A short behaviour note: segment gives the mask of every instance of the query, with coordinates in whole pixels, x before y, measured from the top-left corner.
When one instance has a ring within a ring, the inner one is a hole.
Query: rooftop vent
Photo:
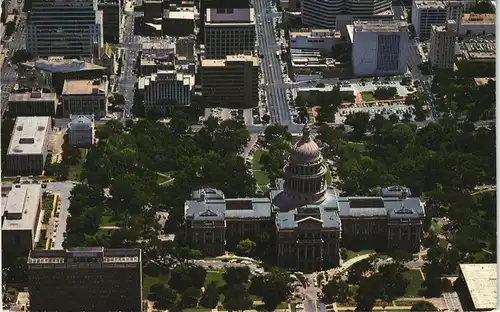
[[[23,129],[23,125],[18,125],[20,126],[17,126],[16,130],[18,131],[22,131]]]

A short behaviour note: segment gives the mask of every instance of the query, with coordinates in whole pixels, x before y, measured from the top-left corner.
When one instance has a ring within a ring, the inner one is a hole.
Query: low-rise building
[[[100,78],[107,73],[107,68],[87,62],[75,59],[65,59],[61,57],[51,57],[47,59],[39,59],[33,62],[30,61],[19,64],[18,69],[19,85],[25,85],[30,88],[39,87],[51,89],[58,94],[61,94],[64,83],[65,80],[86,79],[95,79]]]
[[[40,234],[41,223],[42,197],[42,189],[40,184],[23,184],[21,185],[14,185],[8,195],[5,203],[2,207],[2,251],[7,252],[20,253],[27,254],[34,246],[37,239]]]
[[[94,115],[70,115],[70,121],[68,124],[68,129],[67,131],[69,144],[73,146],[81,147],[85,147],[90,146],[94,144],[95,132]]]
[[[93,115],[97,118],[101,118],[106,116],[108,112],[108,81],[103,77],[102,79],[84,80],[65,80],[61,100],[63,108],[63,116],[68,117],[72,114],[77,115]]]
[[[144,105],[146,113],[151,110],[155,110],[155,112],[163,116],[165,116],[174,109],[190,105],[191,101],[191,96],[195,81],[194,75],[173,70],[159,70],[158,72],[141,78],[139,84],[139,89],[143,89],[144,99]]]
[[[27,116],[49,116],[54,117],[56,113],[58,104],[57,94],[53,93],[44,93],[40,91],[33,91],[35,92],[19,93],[14,93],[9,95],[8,106],[8,113],[10,117]]]
[[[249,108],[257,106],[259,100],[258,95],[259,73],[260,66],[258,57],[242,55],[236,56],[228,56],[224,59],[206,59],[201,61],[201,81],[203,98],[206,104],[213,107]]]
[[[492,36],[476,37],[465,40],[459,43],[460,50],[461,54],[459,56],[457,65],[460,67],[466,67],[472,69],[476,66],[484,66],[492,68],[492,73],[491,77],[495,76],[494,75],[494,65],[496,61],[496,46],[495,35]]]
[[[496,14],[480,14],[466,13],[463,17],[461,23],[459,31],[459,35],[463,36],[486,35],[490,35],[495,34],[496,30]]]
[[[315,49],[323,51],[321,52],[331,53],[333,46],[341,42],[341,35],[340,31],[336,31],[331,29],[306,29],[302,30],[296,30],[290,31],[289,36],[289,41],[290,49]]]
[[[13,173],[34,173],[38,174],[42,173],[46,162],[49,139],[51,134],[52,122],[50,117],[17,117],[7,152],[6,159],[6,171]]]
[[[140,54],[138,67],[139,69],[139,74],[142,76],[150,75],[160,70],[164,70],[173,69],[175,64],[175,44],[167,42],[148,42],[142,44],[142,48]]]

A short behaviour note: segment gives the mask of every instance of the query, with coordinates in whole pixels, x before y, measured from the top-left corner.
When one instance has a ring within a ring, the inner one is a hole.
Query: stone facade
[[[327,169],[318,146],[311,137],[306,125],[302,137],[294,146],[284,170],[283,180],[277,190],[271,192],[270,198],[248,198],[226,199],[223,193],[217,190],[209,189],[194,192],[192,199],[185,204],[185,215],[187,232],[194,248],[198,248],[206,254],[214,256],[223,254],[225,250],[234,248],[240,240],[246,239],[257,240],[262,233],[268,233],[276,240],[276,258],[278,265],[306,272],[319,271],[338,266],[340,262],[340,242],[344,247],[352,248],[403,249],[413,253],[419,250],[421,235],[423,230],[424,206],[418,197],[412,197],[408,189],[403,187],[394,187],[382,188],[380,196],[362,197],[340,197],[337,191],[327,187],[325,179]]]

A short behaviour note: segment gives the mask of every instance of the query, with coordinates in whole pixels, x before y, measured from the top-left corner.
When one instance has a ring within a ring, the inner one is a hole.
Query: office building
[[[407,70],[409,50],[409,39],[408,26],[406,22],[398,21],[386,21],[382,22],[364,21],[356,21],[352,28],[352,60],[353,72],[355,76],[372,76],[395,75],[404,74]]]
[[[198,17],[198,13],[196,12],[194,7],[177,7],[173,9],[164,10],[163,17],[162,25],[162,29],[163,35],[174,37],[182,37],[192,35],[194,35],[195,31],[195,21]]]
[[[419,251],[425,213],[423,204],[418,197],[412,197],[411,191],[404,187],[392,187],[382,188],[379,196],[340,197],[336,190],[328,188],[325,178],[327,171],[320,149],[311,137],[309,127],[305,126],[301,139],[292,148],[288,162],[284,167],[283,178],[277,186],[277,190],[271,191],[270,198],[245,198],[227,199],[222,192],[211,189],[204,189],[193,193],[192,199],[185,203],[186,232],[197,248],[212,256],[224,254],[225,250],[234,248],[240,240],[247,239],[255,240],[263,233],[275,232],[277,265],[287,268],[293,268],[303,272],[319,271],[338,266],[340,262],[340,243],[347,248],[384,248],[388,250],[403,249],[413,253]]]
[[[430,36],[432,25],[445,25],[447,20],[453,20],[457,21],[458,27],[463,15],[463,5],[462,1],[448,0],[450,1],[434,0],[415,0],[412,4],[412,22],[417,36],[423,38],[429,38]]]
[[[318,27],[343,31],[345,26],[358,19],[365,20],[392,20],[394,16],[392,9],[392,1],[388,0],[381,0],[377,1],[371,0],[327,0],[323,1],[317,0],[302,0],[301,5],[302,19],[302,23],[314,27]]]
[[[47,59],[39,59],[35,61],[30,61],[18,64],[18,76],[19,84],[34,88],[35,87],[46,88],[54,91],[60,96],[65,80],[86,79],[98,79],[107,74],[107,68],[77,59],[65,59],[61,57],[51,57]]]
[[[68,136],[68,140],[70,145],[78,147],[86,147],[90,146],[94,144],[95,136],[95,132],[94,115],[70,115],[70,121],[68,124],[68,131],[67,129]]]
[[[7,152],[6,159],[6,171],[17,174],[28,173],[41,174],[45,166],[47,155],[48,144],[51,133],[52,122],[50,117],[17,117],[15,123],[13,131]]]
[[[471,263],[469,264],[459,264],[459,278],[454,284],[460,299],[463,311],[492,311],[497,309],[498,284],[497,281],[497,263]]]
[[[455,47],[457,31],[457,26],[455,21],[449,20],[445,26],[441,26],[433,25],[431,29],[429,52],[429,62],[433,68],[442,69],[448,69],[453,70],[455,61]]]
[[[97,118],[101,118],[106,116],[108,112],[108,81],[103,77],[102,79],[86,80],[65,80],[61,98],[63,112],[63,116],[68,117],[72,114],[77,115],[93,115]]]
[[[58,102],[57,95],[54,93],[44,93],[40,91],[35,91],[31,92],[10,94],[8,102],[8,115],[12,117],[25,116],[49,116],[54,117],[56,113]]]
[[[460,24],[459,35],[462,36],[493,35],[496,33],[496,14],[481,14],[465,13]]]
[[[97,8],[97,0],[62,0],[58,1],[48,0],[33,0],[31,10],[28,14],[26,25],[26,51],[35,57],[63,56],[66,57],[99,57],[103,47],[102,24],[102,15]]]
[[[30,297],[31,311],[65,311],[69,312],[86,311],[109,311],[142,312],[142,262],[140,249],[106,249],[102,247],[83,247],[67,250],[31,250],[27,261],[28,269],[28,286]]]
[[[170,113],[173,109],[183,107],[191,104],[191,95],[194,85],[195,79],[194,75],[173,70],[161,70],[156,73],[141,78],[139,84],[139,89],[143,89],[144,99],[144,105],[146,113],[151,110],[155,110],[155,112],[163,116],[165,116]]]
[[[98,0],[98,10],[102,12],[103,21],[102,28],[103,38],[106,42],[110,42],[119,43],[120,41],[122,14],[121,0]]]
[[[245,108],[256,107],[258,104],[259,64],[259,58],[252,56],[239,55],[241,56],[228,56],[224,59],[214,60],[202,60],[201,65],[201,80],[203,99],[208,106],[216,107]]]
[[[205,19],[205,29],[204,33],[205,51],[205,59],[223,59],[230,55],[253,55],[255,48],[256,33],[255,26],[255,14],[253,8],[221,8],[217,9],[207,9]]]
[[[25,255],[34,247],[36,239],[40,234],[41,221],[42,199],[42,189],[40,184],[23,184],[21,185],[13,185],[11,191],[9,192],[5,203],[2,207],[2,249],[4,252],[21,253]]]
[[[333,46],[341,42],[341,35],[340,31],[336,31],[331,29],[311,29],[309,30],[291,30],[289,33],[289,37],[290,49],[301,49],[310,50],[308,49],[320,50],[326,53],[332,53]]]

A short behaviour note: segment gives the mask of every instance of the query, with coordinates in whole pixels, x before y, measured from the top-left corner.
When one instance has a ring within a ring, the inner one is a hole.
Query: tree
[[[164,286],[164,284],[158,283],[160,284],[155,284],[151,286],[150,290],[150,294],[149,294],[147,299],[155,302],[154,306],[158,309],[168,309],[173,306],[177,298],[176,293],[171,289]]]
[[[173,269],[171,273],[171,277],[169,281],[169,286],[174,289],[181,293],[185,293],[183,292],[190,287],[200,288],[204,285],[206,276],[206,270],[202,267],[198,266],[180,265]]]
[[[248,256],[253,253],[254,250],[256,246],[255,242],[249,239],[244,239],[246,240],[241,240],[237,245],[237,251],[240,255],[247,256]]]
[[[188,287],[187,289],[182,292],[181,299],[181,304],[183,308],[192,308],[196,307],[198,302],[198,298],[200,297],[200,289],[195,287]]]
[[[293,292],[292,281],[289,274],[281,268],[273,268],[267,275],[254,277],[250,286],[250,293],[255,295],[261,297],[265,308],[270,311],[274,311],[280,303],[289,300]]]
[[[325,298],[330,302],[345,302],[349,297],[349,288],[347,282],[339,278],[333,278],[328,283],[323,286],[322,290]]]
[[[213,309],[216,308],[219,301],[220,295],[219,290],[216,283],[214,282],[210,282],[205,288],[205,290],[202,297],[200,301],[200,305],[205,308],[209,309]]]
[[[232,286],[238,284],[243,284],[248,282],[250,274],[250,270],[248,266],[244,266],[246,267],[230,267],[226,268],[226,272],[224,272],[223,277],[224,280],[228,286]]]
[[[349,283],[356,283],[360,281],[364,274],[371,270],[372,268],[371,264],[370,263],[367,259],[364,259],[360,261],[353,264],[348,271],[348,279]]]
[[[241,284],[236,284],[231,287],[227,288],[224,294],[225,298],[223,304],[224,308],[225,308],[229,311],[241,311],[249,309],[252,307],[253,303],[247,290],[245,285]]]
[[[410,311],[415,312],[420,311],[425,312],[434,311],[438,311],[438,310],[431,302],[425,301],[419,301],[415,303],[414,303],[411,308]]]
[[[353,131],[354,135],[358,138],[360,138],[369,130],[370,126],[370,116],[368,113],[364,112],[357,112],[348,116],[345,122],[345,124],[350,126],[353,127]]]

